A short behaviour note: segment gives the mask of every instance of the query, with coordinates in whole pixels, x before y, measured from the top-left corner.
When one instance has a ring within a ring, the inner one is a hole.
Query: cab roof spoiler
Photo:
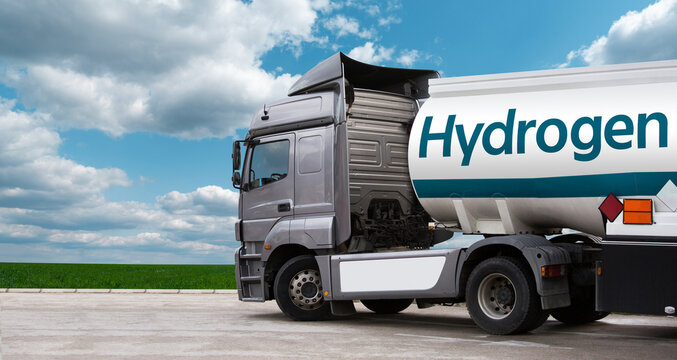
[[[428,98],[428,79],[441,77],[437,71],[395,68],[385,67],[366,64],[350,58],[341,51],[318,64],[301,77],[288,91],[289,96],[312,92],[314,88],[339,78],[344,77],[353,88],[363,88],[390,92],[417,98]]]

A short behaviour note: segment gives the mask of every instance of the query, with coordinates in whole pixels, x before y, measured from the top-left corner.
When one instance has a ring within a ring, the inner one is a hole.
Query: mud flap
[[[349,300],[341,301],[336,300],[334,301],[330,301],[331,311],[333,315],[340,316],[345,316],[355,314],[356,310],[354,306],[353,301]]]

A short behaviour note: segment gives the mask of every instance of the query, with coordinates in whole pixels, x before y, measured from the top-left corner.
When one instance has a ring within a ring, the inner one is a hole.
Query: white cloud
[[[390,60],[394,51],[394,48],[387,48],[379,45],[375,45],[373,42],[369,41],[362,46],[354,47],[348,54],[348,56],[356,60],[372,64],[379,64],[382,62]]]
[[[58,150],[61,140],[57,133],[45,127],[44,123],[48,121],[49,116],[37,113],[16,112],[12,110],[14,102],[0,100],[0,207],[16,207],[28,209],[56,209],[78,203],[86,203],[99,200],[102,191],[115,186],[130,186],[131,182],[122,170],[113,168],[101,169],[85,166],[59,156]]]
[[[117,136],[132,129],[147,130],[154,126],[151,114],[148,109],[149,91],[141,85],[131,82],[122,82],[112,75],[90,76],[67,69],[57,68],[47,65],[29,65],[23,74],[19,72],[7,76],[5,81],[9,86],[17,88],[22,95],[21,100],[30,106],[35,104],[42,110],[48,111],[58,127],[65,128],[73,127],[86,129],[96,128]]]
[[[316,10],[318,10],[322,13],[324,14],[329,13],[335,10],[340,9],[343,5],[340,3],[333,2],[329,0],[311,0],[311,7]]]
[[[0,81],[18,89],[19,99],[28,108],[35,108],[52,115],[51,119],[61,128],[99,129],[115,135],[138,131],[151,131],[191,138],[233,135],[234,129],[246,126],[254,110],[263,103],[285,95],[287,88],[298,78],[289,74],[274,75],[261,69],[261,56],[276,46],[288,48],[299,55],[303,43],[324,43],[326,39],[314,36],[318,14],[331,12],[337,5],[325,0],[257,0],[247,3],[234,0],[193,2],[185,1],[159,2],[95,2],[82,0],[55,4],[17,2],[0,7],[0,23],[4,24],[0,37],[0,57],[6,66],[0,72]]]
[[[387,3],[387,11],[393,11],[398,10],[403,7],[400,1],[401,0],[388,0]]]
[[[49,116],[39,113],[35,113],[30,116],[23,113],[18,113],[10,110],[15,106],[15,101],[4,100],[0,98],[0,156],[0,166],[5,167],[21,164],[27,161],[45,156],[52,155],[56,153],[61,142],[61,139],[58,134],[43,127],[43,124],[49,120]]]
[[[137,183],[142,185],[155,183],[155,179],[150,178],[140,175],[142,176],[139,176]]]
[[[76,244],[86,249],[115,248],[130,250],[144,248],[156,251],[173,251],[196,254],[225,253],[229,248],[225,245],[214,244],[200,241],[175,241],[165,234],[154,232],[141,232],[135,235],[121,236],[105,235],[97,232],[79,231],[68,231],[50,230],[32,226],[15,225],[9,226],[0,224],[0,237],[10,236],[17,238],[28,238],[40,236],[48,244]]]
[[[13,239],[17,242],[23,242],[27,240],[52,242],[85,244],[91,247],[126,246],[131,249],[140,246],[157,245],[154,251],[163,251],[163,247],[168,246],[175,249],[182,248],[182,243],[226,244],[226,240],[233,240],[232,229],[237,217],[219,214],[192,214],[188,211],[179,213],[169,213],[160,208],[137,202],[102,202],[92,207],[76,205],[66,208],[58,213],[47,211],[0,208],[0,242],[6,242]],[[154,243],[148,242],[144,234],[152,233],[168,241]],[[118,235],[126,232],[130,235]]]
[[[565,62],[560,64],[556,65],[557,68],[564,68],[568,67],[572,65],[576,62],[577,58],[579,58],[584,50],[587,48],[583,47],[582,47],[577,50],[573,50],[568,53]]]
[[[391,24],[398,24],[402,22],[402,18],[392,15],[390,15],[386,17],[379,18],[378,21],[379,26],[388,26]]]
[[[189,193],[182,193],[174,191],[156,198],[157,203],[166,211],[173,214],[224,214],[236,208],[239,198],[239,194],[228,189],[224,189],[218,186],[212,185],[198,188],[196,191]]]
[[[183,241],[179,242],[171,240],[161,233],[145,232],[130,236],[107,236],[97,233],[77,231],[78,232],[54,232],[46,238],[51,242],[60,243],[78,243],[98,247],[130,247],[149,246],[172,249],[188,250],[194,253],[201,254],[217,251],[223,251],[227,248],[222,245],[216,245],[202,242],[190,241]]]
[[[345,4],[347,5],[345,6],[356,8],[367,13],[368,14],[372,16],[377,16],[380,12],[380,7],[377,5],[364,0],[356,1],[348,0]]]
[[[403,50],[400,54],[396,61],[400,64],[407,67],[411,67],[419,58],[420,56],[419,51],[414,49],[415,50]]]
[[[113,247],[123,248],[129,251],[144,249],[148,252],[184,251],[186,255],[195,254],[217,253],[222,255],[225,261],[230,259],[230,254],[225,251],[236,247],[233,237],[233,226],[237,217],[227,214],[235,212],[236,208],[211,213],[201,205],[185,204],[186,208],[180,211],[168,212],[159,205],[154,206],[136,202],[111,202],[102,200],[95,204],[74,204],[59,211],[37,210],[14,208],[0,208],[0,243],[26,244],[31,243],[57,243],[68,247],[77,246],[86,249]],[[4,261],[11,260],[3,257]]]
[[[344,15],[336,15],[325,22],[324,25],[327,29],[335,33],[337,38],[348,35],[354,35],[359,37],[368,39],[374,37],[374,31],[370,30],[362,29],[357,19],[345,17]]]
[[[673,59],[677,58],[677,4],[677,0],[661,0],[640,11],[630,11],[613,23],[607,34],[594,41],[589,45],[568,53],[566,62],[557,67],[564,67],[569,66],[581,60],[590,65],[611,64],[644,61]]]
[[[18,224],[4,224],[0,223],[0,235],[4,235],[12,238],[21,239],[29,239],[36,238],[44,233],[41,228],[37,226]]]
[[[221,254],[225,262],[231,259],[226,252],[234,249],[233,232],[238,194],[214,185],[201,187],[190,193],[171,192],[158,197],[155,205],[131,201],[115,202],[105,199],[104,190],[118,186],[130,186],[131,182],[123,170],[112,168],[102,169],[82,165],[59,156],[58,151],[61,140],[57,132],[46,127],[50,117],[43,114],[13,110],[14,102],[0,100],[0,242],[5,250],[7,244],[46,244],[61,249],[77,246],[86,250],[115,247],[132,251],[184,253],[188,256]],[[2,253],[4,261],[18,261]],[[180,262],[179,258],[173,257],[173,262]]]

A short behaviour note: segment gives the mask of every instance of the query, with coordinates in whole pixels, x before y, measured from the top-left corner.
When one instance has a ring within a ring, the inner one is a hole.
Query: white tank
[[[670,180],[677,185],[677,61],[656,62],[439,79],[430,80],[430,97],[422,106],[412,127],[408,152],[410,177],[422,205],[436,221],[463,233],[505,234],[526,233],[557,233],[563,227],[597,235],[605,235],[605,222],[598,207],[610,193],[620,198],[634,197],[654,199],[654,212],[674,215],[670,207],[656,196]]]

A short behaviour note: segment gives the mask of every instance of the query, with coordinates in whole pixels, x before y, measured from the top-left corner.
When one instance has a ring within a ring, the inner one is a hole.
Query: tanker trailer
[[[677,61],[668,61],[440,79],[436,71],[386,68],[360,63],[340,53],[315,66],[290,88],[287,98],[263,106],[254,117],[246,137],[233,145],[233,185],[241,190],[235,237],[243,243],[235,255],[239,299],[246,301],[276,300],[281,310],[294,320],[318,320],[353,313],[356,299],[376,313],[398,313],[414,302],[420,307],[465,302],[474,323],[491,334],[514,334],[538,328],[550,315],[565,323],[584,323],[601,319],[612,311],[649,314],[672,314],[677,300],[677,289],[670,275],[677,270],[677,196],[676,133],[669,130],[677,114],[677,106],[671,99],[677,92]],[[430,248],[457,233],[485,235],[467,248]],[[241,162],[241,145],[247,149]]]

